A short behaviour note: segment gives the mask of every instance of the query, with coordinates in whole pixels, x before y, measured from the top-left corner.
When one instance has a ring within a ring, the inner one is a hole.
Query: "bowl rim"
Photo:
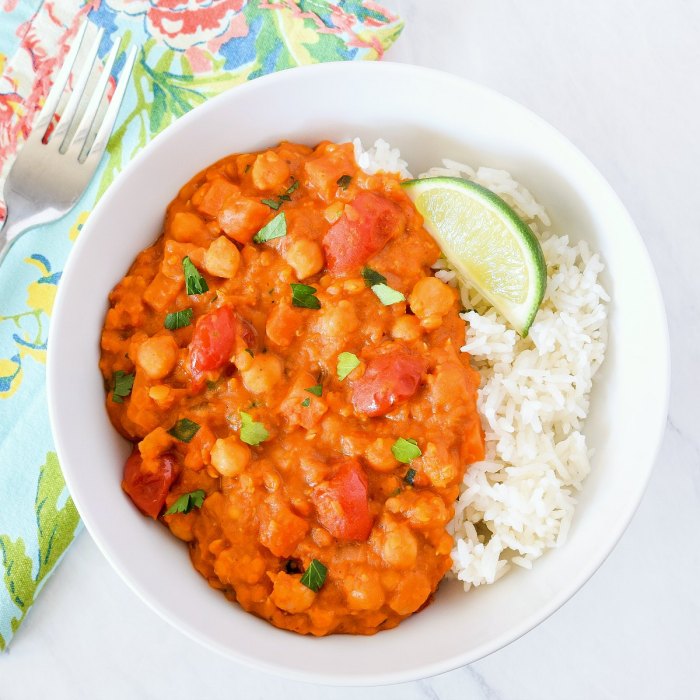
[[[383,685],[413,681],[447,672],[481,659],[515,641],[549,617],[576,594],[605,561],[619,541],[639,506],[649,481],[665,431],[670,393],[670,345],[667,316],[659,282],[644,240],[628,211],[607,180],[581,151],[553,126],[525,106],[493,89],[445,71],[389,61],[342,61],[315,64],[269,74],[237,86],[234,91],[226,91],[191,110],[153,138],[118,175],[98,202],[73,248],[64,269],[63,276],[71,276],[88,238],[93,236],[91,224],[102,210],[107,208],[123,184],[161,142],[175,140],[192,119],[197,118],[229,99],[239,99],[242,93],[269,88],[293,75],[298,79],[301,73],[311,81],[317,74],[334,72],[385,72],[387,81],[397,74],[419,76],[456,90],[466,90],[496,98],[538,124],[552,139],[578,158],[579,162],[616,203],[622,216],[637,239],[653,277],[653,293],[659,301],[662,363],[655,371],[665,399],[656,408],[656,431],[648,440],[650,457],[644,471],[634,483],[633,496],[618,516],[615,527],[591,561],[570,577],[570,582],[544,606],[538,608],[518,625],[474,649],[460,652],[436,662],[416,666],[415,670],[365,674],[297,671],[287,666],[268,662],[230,648],[206,637],[181,619],[174,619],[156,598],[145,592],[129,573],[116,564],[113,547],[102,534],[83,498],[80,486],[65,457],[66,450],[59,424],[61,397],[60,367],[51,341],[61,327],[60,318],[70,314],[62,289],[67,285],[59,285],[49,332],[47,367],[47,396],[53,439],[68,489],[88,531],[109,563],[134,593],[162,618],[192,639],[228,658],[256,669],[297,681],[336,686],[360,686]]]

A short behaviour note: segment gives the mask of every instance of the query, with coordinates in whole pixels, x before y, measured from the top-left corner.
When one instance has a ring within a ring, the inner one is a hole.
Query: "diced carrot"
[[[300,425],[308,430],[314,428],[328,409],[325,399],[306,390],[317,385],[317,381],[309,372],[301,372],[295,380],[287,396],[280,405],[280,412],[284,414],[290,425]]]
[[[144,301],[153,309],[161,312],[170,307],[177,296],[183,285],[183,280],[182,276],[177,279],[166,276],[163,272],[159,272],[144,292],[143,297]]]
[[[269,498],[258,508],[259,528],[258,540],[276,556],[283,557],[291,556],[296,548],[308,531],[309,525],[306,520],[293,513],[287,505],[275,499]]]
[[[265,223],[271,212],[269,207],[253,199],[242,197],[237,197],[229,200],[225,203],[218,215],[218,222],[222,230],[230,237],[240,243],[244,244],[250,242],[253,237]]]
[[[167,240],[164,246],[163,260],[161,266],[161,271],[164,275],[173,279],[180,280],[184,278],[182,263],[183,258],[188,256],[197,268],[202,269],[205,249],[188,243],[181,243],[171,240]]]
[[[170,231],[172,238],[179,242],[194,243],[198,245],[207,245],[212,239],[211,233],[202,218],[191,212],[176,212],[173,217],[170,226]]]
[[[281,303],[275,306],[268,317],[266,325],[266,334],[271,341],[276,344],[285,347],[290,345],[294,338],[297,331],[301,325],[304,319],[303,312],[285,303]]]
[[[201,201],[198,197],[196,207],[203,213],[213,217],[217,216],[224,204],[226,200],[237,195],[241,191],[238,187],[221,177],[219,177],[202,186],[199,191],[204,191],[201,197]],[[193,197],[193,203],[195,202]]]

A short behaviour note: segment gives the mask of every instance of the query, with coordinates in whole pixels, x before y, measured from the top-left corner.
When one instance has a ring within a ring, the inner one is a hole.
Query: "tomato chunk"
[[[176,462],[173,456],[166,454],[162,455],[155,460],[149,461],[149,466],[156,465],[154,470],[144,469],[143,460],[137,446],[125,463],[123,475],[122,488],[141,512],[150,517],[157,519],[163,507],[170,488],[177,475]]]
[[[397,204],[379,195],[369,192],[360,192],[350,204],[351,212],[346,211],[337,222],[333,224],[323,238],[323,246],[329,271],[336,273],[346,272],[363,264],[382,249],[388,241],[400,232],[405,227],[405,216]]]
[[[364,471],[357,460],[350,458],[340,463],[338,470],[330,480],[323,482],[314,488],[312,497],[320,524],[337,539],[348,541],[356,540],[365,541],[369,536],[372,526],[372,517],[369,510],[368,491],[368,482]]]
[[[422,359],[404,350],[399,350],[374,357],[368,364],[364,375],[354,383],[352,397],[353,406],[357,412],[373,417],[384,415],[397,405],[409,399],[415,394],[425,367]]]
[[[193,337],[189,345],[189,361],[192,373],[196,378],[204,372],[218,369],[228,362],[234,350],[235,346],[237,327],[237,318],[230,306],[222,306],[198,319],[195,328]]]

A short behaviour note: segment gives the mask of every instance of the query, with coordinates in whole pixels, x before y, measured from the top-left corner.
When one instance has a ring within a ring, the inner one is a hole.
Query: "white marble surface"
[[[186,639],[145,607],[112,571],[86,533],[81,536],[46,589],[0,665],[0,699],[31,700],[50,694],[53,700],[231,698],[359,698],[523,699],[655,698],[700,698],[700,546],[700,427],[697,422],[700,345],[700,226],[698,222],[698,186],[700,85],[700,4],[695,0],[387,0],[407,21],[407,28],[389,58],[444,69],[489,85],[530,107],[560,129],[590,157],[615,188],[632,213],[653,256],[666,298],[671,329],[673,381],[668,429],[651,483],[635,519],[616,550],[584,589],[558,613],[516,643],[468,667],[422,682],[377,689],[334,689],[289,682],[236,666]]]

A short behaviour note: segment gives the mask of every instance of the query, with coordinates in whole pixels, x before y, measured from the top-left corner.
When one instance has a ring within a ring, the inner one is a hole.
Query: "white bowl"
[[[666,420],[669,366],[667,329],[661,294],[648,254],[629,215],[606,181],[583,155],[553,128],[521,106],[481,86],[442,73],[391,63],[335,63],[285,71],[235,88],[186,115],[160,135],[127,167],[93,211],[75,246],[62,279],[52,321],[48,365],[49,402],[54,438],[67,483],[87,528],[109,561],[136,593],[165,619],[197,640],[239,662],[299,680],[354,685],[402,682],[440,673],[479,659],[529,631],[571,597],[605,559],[631,519],[647,483]],[[549,209],[555,230],[588,240],[607,265],[604,282],[612,296],[609,351],[596,385],[586,432],[595,454],[567,544],[536,561],[533,571],[514,571],[496,584],[464,593],[459,582],[443,583],[432,605],[394,629],[370,637],[338,636],[316,639],[284,632],[243,611],[208,586],[191,566],[186,548],[161,525],[139,515],[120,488],[121,470],[130,448],[111,426],[104,408],[104,388],[98,368],[100,334],[109,291],[126,272],[136,254],[159,236],[166,205],[195,173],[228,153],[253,151],[286,139],[313,144],[323,139],[344,140],[358,134],[367,144],[379,136],[398,146],[415,174],[446,156],[460,161],[507,168]]]

